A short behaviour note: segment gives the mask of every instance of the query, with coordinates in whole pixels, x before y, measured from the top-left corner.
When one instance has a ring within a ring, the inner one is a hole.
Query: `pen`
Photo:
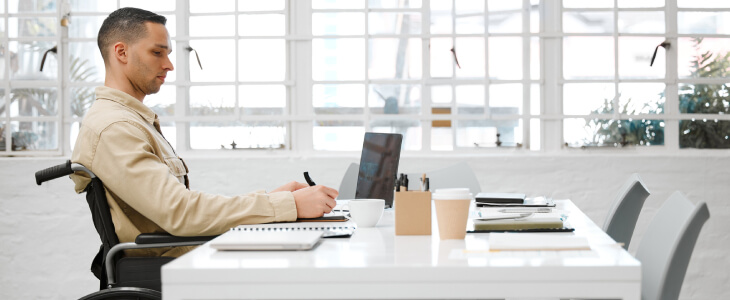
[[[309,172],[304,172],[304,177],[309,186],[312,186],[316,185],[314,181],[313,182],[308,173]]]

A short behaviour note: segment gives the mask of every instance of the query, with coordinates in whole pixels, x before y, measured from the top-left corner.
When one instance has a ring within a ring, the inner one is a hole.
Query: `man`
[[[106,68],[105,85],[96,89],[96,100],[84,118],[72,156],[72,161],[86,166],[104,182],[112,218],[120,242],[133,241],[138,234],[164,232],[179,236],[199,236],[220,234],[237,225],[243,224],[292,221],[298,218],[318,217],[331,211],[335,204],[336,190],[323,186],[310,186],[297,182],[291,182],[269,193],[262,191],[230,197],[189,190],[187,166],[161,134],[157,115],[143,104],[144,96],[158,92],[165,80],[166,74],[174,69],[169,57],[172,50],[169,35],[165,27],[166,18],[151,12],[134,8],[122,8],[110,14],[102,25],[98,35],[98,43]],[[126,255],[163,256],[178,256],[190,248],[129,250]],[[82,192],[89,180],[74,174],[77,192]]]

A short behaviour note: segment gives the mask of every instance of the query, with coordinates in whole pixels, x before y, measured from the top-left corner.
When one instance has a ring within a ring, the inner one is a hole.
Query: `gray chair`
[[[426,172],[426,176],[429,178],[430,188],[431,191],[442,188],[469,188],[473,196],[482,191],[476,176],[472,169],[469,166],[467,162],[461,162],[444,168]],[[408,186],[409,190],[420,190],[420,179],[423,174],[413,173],[408,173],[409,182]]]
[[[359,167],[359,163],[351,163],[348,167],[342,179],[338,190],[339,194],[337,199],[354,199],[356,194],[356,189],[358,177]]]
[[[645,201],[649,197],[650,193],[643,183],[639,175],[634,173],[621,188],[619,193],[611,208],[602,229],[617,242],[622,243],[624,248],[628,249],[640,213]]]
[[[694,206],[681,192],[675,192],[661,207],[650,224],[639,245],[636,257],[642,264],[642,300],[674,300],[678,298],[690,259],[702,226],[710,217],[707,205],[703,201]]]

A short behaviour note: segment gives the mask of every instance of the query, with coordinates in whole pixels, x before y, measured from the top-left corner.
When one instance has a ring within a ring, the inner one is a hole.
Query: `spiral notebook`
[[[294,232],[317,231],[323,231],[322,238],[345,238],[349,237],[353,234],[356,227],[352,221],[349,220],[345,222],[298,222],[276,223],[263,224],[245,225],[240,225],[231,229],[233,231],[271,231]]]

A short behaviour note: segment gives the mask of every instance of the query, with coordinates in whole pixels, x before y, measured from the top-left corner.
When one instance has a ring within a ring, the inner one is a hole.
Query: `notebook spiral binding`
[[[349,226],[280,226],[276,226],[255,225],[251,226],[240,226],[231,228],[230,231],[250,231],[254,232],[265,231],[324,231],[322,238],[345,238],[349,237],[354,233],[355,227]]]

